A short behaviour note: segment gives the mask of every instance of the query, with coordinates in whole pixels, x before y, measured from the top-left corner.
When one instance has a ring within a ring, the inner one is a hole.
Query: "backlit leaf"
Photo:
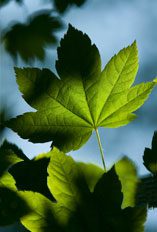
[[[123,195],[121,191],[121,184],[115,171],[114,167],[106,173],[100,175],[94,187],[94,192],[91,192],[88,187],[88,183],[90,170],[92,170],[94,178],[99,175],[94,173],[94,167],[84,164],[84,170],[82,163],[81,165],[74,161],[71,157],[66,155],[55,148],[54,147],[48,169],[49,176],[48,179],[48,185],[52,194],[56,199],[56,203],[50,201],[40,194],[31,192],[20,192],[21,196],[25,199],[32,210],[31,214],[26,215],[20,219],[21,221],[26,228],[33,232],[44,232],[51,231],[52,227],[54,232],[83,232],[110,231],[115,232],[119,231],[124,232],[128,231],[131,232],[144,232],[144,224],[146,217],[146,209],[142,207],[137,207],[121,209],[122,199],[123,201]],[[95,172],[98,173],[99,166]]]
[[[115,165],[116,172],[120,180],[122,185],[123,199],[122,208],[127,208],[125,207],[131,206],[131,207],[135,206],[135,204],[136,192],[139,181],[137,174],[137,171],[135,166],[133,162],[126,157],[123,157],[122,159],[118,161]]]
[[[91,44],[89,37],[81,32],[75,29],[70,25],[67,33],[61,41],[58,50],[58,59],[56,63],[56,68],[60,79],[53,73],[47,69],[26,68],[22,69],[16,68],[17,82],[25,100],[38,111],[26,113],[8,122],[8,126],[16,132],[23,138],[28,139],[33,142],[42,142],[53,141],[53,145],[64,151],[76,150],[82,146],[89,138],[94,130],[99,127],[116,127],[123,126],[131,121],[136,117],[132,113],[140,107],[145,101],[155,85],[155,82],[142,83],[138,85],[131,87],[136,75],[138,67],[138,61],[136,44],[135,42],[130,46],[122,50],[109,61],[105,68],[101,72],[101,61],[99,52],[96,46]]]
[[[77,164],[81,170],[81,173],[82,171],[85,178],[89,188],[92,193],[94,189],[94,185],[95,186],[97,182],[103,174],[104,172],[104,170],[98,166],[93,164],[89,163],[78,162]]]
[[[24,200],[21,198],[16,190],[15,181],[11,175],[7,172],[5,172],[0,178],[0,226],[3,226],[10,225],[16,222],[20,219],[20,217],[28,213],[29,212],[29,208]]]

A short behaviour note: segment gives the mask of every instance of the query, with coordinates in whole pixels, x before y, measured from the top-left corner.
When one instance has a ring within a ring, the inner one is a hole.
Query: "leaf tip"
[[[157,84],[157,77],[153,79],[153,83]]]

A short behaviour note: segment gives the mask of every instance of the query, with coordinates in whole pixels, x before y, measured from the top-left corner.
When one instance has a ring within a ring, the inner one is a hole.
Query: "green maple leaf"
[[[126,125],[136,117],[132,112],[138,109],[145,101],[155,85],[155,82],[142,83],[132,87],[131,86],[134,81],[138,68],[138,58],[136,44],[135,42],[130,46],[122,50],[109,61],[105,68],[101,72],[101,61],[98,49],[95,45],[92,45],[88,36],[70,26],[68,32],[61,41],[58,51],[58,59],[56,63],[56,68],[60,79],[48,69],[24,68],[25,69],[16,68],[17,82],[26,102],[37,110],[37,112],[26,113],[10,121],[7,125],[20,135],[23,138],[28,139],[33,142],[43,142],[52,141],[55,146],[64,151],[76,150],[82,146],[89,138],[94,130],[100,127],[105,127],[112,128]]]
[[[121,191],[121,185],[114,168],[107,172],[102,174],[98,166],[95,173],[95,166],[88,165],[84,164],[84,170],[83,166],[77,163],[69,156],[68,156],[54,148],[48,168],[49,177],[48,178],[48,187],[56,200],[56,204],[42,195],[38,193],[29,192],[25,191],[25,192],[20,191],[20,196],[25,199],[28,205],[32,210],[31,214],[24,215],[21,219],[22,224],[29,230],[33,232],[45,232],[53,230],[55,232],[71,232],[76,231],[87,232],[110,231],[114,232],[121,231],[126,231],[126,229],[130,232],[140,232],[144,231],[144,224],[146,217],[146,210],[142,207],[128,207],[124,209],[121,209],[122,199],[123,201],[123,195]],[[97,180],[94,189],[90,179],[92,175],[93,172],[93,179]],[[92,187],[93,191],[89,191]]]
[[[154,174],[157,174],[157,132],[154,132],[153,138],[152,141],[152,146],[151,150],[150,148],[145,148],[144,154],[143,158],[145,167],[151,172]]]

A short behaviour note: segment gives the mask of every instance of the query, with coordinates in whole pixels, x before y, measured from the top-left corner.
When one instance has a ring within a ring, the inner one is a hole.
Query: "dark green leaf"
[[[144,224],[146,220],[147,216],[147,211],[145,207],[133,207],[135,208],[127,207],[129,208],[125,208],[122,212],[123,220],[122,222],[125,226],[123,230],[119,230],[119,231],[124,232],[128,231],[129,232],[143,232],[144,230]]]
[[[111,212],[115,213],[116,212],[121,211],[121,207],[123,198],[123,195],[121,191],[121,184],[119,180],[114,167],[111,170],[106,173],[103,174],[103,175],[97,183],[94,190],[94,196],[96,199],[100,208],[100,209],[105,219],[105,214],[111,214]]]
[[[13,0],[0,0],[0,7],[7,5],[8,3],[12,1]],[[22,0],[14,0],[18,3],[22,3],[24,1]]]
[[[10,225],[19,220],[20,217],[28,213],[29,211],[29,209],[27,205],[24,200],[20,197],[19,196],[17,192],[10,190],[12,189],[0,187],[0,226]]]
[[[104,170],[98,166],[93,164],[88,163],[88,164],[82,162],[78,162],[77,164],[81,170],[81,171],[83,174],[85,178],[89,188],[92,193],[93,191],[95,186],[97,182],[103,174],[104,172]]]
[[[20,217],[29,212],[29,208],[23,199],[19,196],[18,192],[16,192],[15,180],[13,178],[8,172],[5,172],[0,178],[0,226],[10,225],[11,224],[19,220]]]
[[[8,106],[3,103],[0,105],[0,139],[2,139],[5,131],[6,126],[5,123],[5,122],[10,119],[8,118],[11,118],[12,112]],[[4,101],[2,96],[2,102]]]
[[[157,176],[148,175],[150,176],[146,176],[140,179],[140,181],[138,185],[136,197],[136,205],[142,206],[140,205],[146,205],[150,208],[157,208]]]
[[[152,141],[152,146],[151,150],[150,148],[145,148],[144,154],[143,158],[145,167],[151,172],[154,174],[157,174],[157,131],[155,132],[154,133]]]
[[[0,177],[7,169],[8,171],[8,168],[14,164],[23,160],[28,160],[28,159],[18,147],[14,144],[9,143],[8,141],[4,141],[4,142],[0,148]]]
[[[62,25],[58,18],[54,17],[50,15],[50,11],[41,11],[39,12],[34,14],[28,18],[27,23],[23,24],[21,23],[17,23],[12,26],[8,31],[3,33],[3,39],[5,43],[5,47],[8,52],[16,59],[19,54],[23,60],[27,62],[32,60],[35,58],[42,60],[45,58],[45,47],[49,45],[55,45],[57,41],[57,38],[55,34],[54,34],[57,30],[61,29]]]
[[[9,171],[14,178],[16,182],[16,186],[18,190],[30,190],[36,192],[38,192],[44,195],[52,200],[54,200],[53,196],[51,195],[49,190],[47,186],[47,175],[48,177],[47,169],[51,154],[51,152],[48,153],[39,155],[32,160],[28,160],[26,161],[20,162],[12,166],[9,170]]]
[[[83,5],[83,3],[87,0],[61,0],[57,1],[59,0],[54,0],[54,3],[57,11],[61,12],[59,13],[64,13],[70,6],[75,5],[79,7],[79,6]]]
[[[7,118],[6,112],[5,109],[1,109],[0,112],[0,138],[3,133],[5,128],[5,122]]]

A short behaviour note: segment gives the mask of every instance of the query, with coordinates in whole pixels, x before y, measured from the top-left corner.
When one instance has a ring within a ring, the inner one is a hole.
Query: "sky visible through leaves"
[[[123,47],[131,43],[136,38],[138,43],[140,58],[140,68],[138,76],[138,82],[154,78],[157,72],[155,63],[157,51],[156,50],[156,38],[155,22],[157,21],[156,14],[156,1],[151,1],[151,3],[147,1],[119,1],[118,6],[112,2],[113,5],[108,4],[103,1],[91,1],[91,5],[89,4],[81,9],[73,9],[63,17],[67,23],[71,22],[75,26],[90,35],[92,39],[98,46],[104,64],[117,52]],[[142,163],[142,156],[144,147],[150,147],[152,135],[156,127],[156,112],[153,112],[157,103],[154,102],[152,107],[148,102],[144,108],[147,113],[147,120],[145,115],[139,113],[139,119],[125,128],[115,130],[99,131],[103,136],[103,143],[105,152],[107,155],[106,159],[107,159],[108,166],[116,160],[120,155],[125,154],[129,155],[138,163]],[[3,55],[2,66],[5,69],[1,71],[3,77],[2,84],[6,86],[5,92],[11,94],[12,98],[9,102],[17,107],[16,115],[26,111],[30,110],[27,104],[21,101],[20,93],[17,93],[17,87],[15,83],[14,73],[12,68],[14,64],[12,62],[6,55]],[[82,160],[89,161],[93,160],[94,162],[99,163],[99,158],[94,155],[98,153],[97,146],[94,142],[95,138],[92,138],[87,147],[78,152],[73,153],[73,155],[76,159],[80,158]],[[5,20],[5,26],[9,21],[9,17],[15,18],[17,16],[22,19],[25,17],[14,4],[12,4],[9,9],[6,15],[7,9],[5,9],[4,14],[1,10],[1,14]],[[34,154],[38,154],[40,150],[48,150],[49,145],[34,145],[30,144],[26,151],[26,155]],[[54,50],[48,53],[45,66],[43,67],[51,67],[54,65],[56,57]],[[9,140],[18,143],[21,148],[25,149],[27,142],[24,142],[12,133],[8,134]],[[38,4],[28,1],[29,11],[32,12],[36,7],[41,8]],[[141,173],[145,172],[143,166],[140,167]],[[35,66],[41,66],[41,63],[35,62]],[[24,66],[22,62],[19,62],[19,66]],[[128,136],[123,136],[126,132]],[[9,81],[10,85],[5,84]],[[62,36],[63,32],[58,35]],[[121,133],[121,137],[117,136]],[[52,59],[52,53],[54,57]]]

